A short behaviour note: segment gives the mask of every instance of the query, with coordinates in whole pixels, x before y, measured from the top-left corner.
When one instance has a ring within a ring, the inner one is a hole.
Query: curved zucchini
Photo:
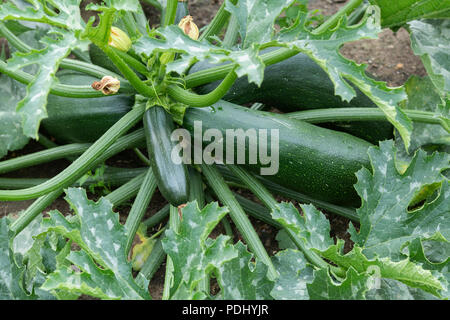
[[[238,79],[223,99],[240,105],[252,102],[259,102],[274,107],[285,112],[296,111],[308,109],[351,107],[377,107],[374,103],[358,89],[353,86],[358,95],[349,102],[342,101],[340,97],[335,95],[334,86],[325,71],[305,54],[300,53],[290,58],[265,68],[263,84],[259,88],[254,84],[248,83],[247,78],[243,77]],[[393,126],[387,122],[368,122],[329,124],[327,127],[353,134],[372,143],[376,143],[381,140],[391,139],[393,135]],[[220,81],[195,88],[199,94],[205,94],[216,88]],[[189,72],[193,73],[214,66],[205,62],[199,62],[193,66]]]
[[[49,95],[47,106],[48,117],[42,121],[43,128],[60,142],[71,143],[94,142],[105,132],[131,109],[134,103],[134,97],[125,95],[107,96],[99,98],[83,99],[71,98]],[[98,80],[97,78],[87,75],[70,71],[65,71],[58,74],[59,81],[64,84],[81,85],[89,85]]]
[[[358,205],[360,200],[352,186],[357,182],[355,173],[364,166],[370,169],[370,164],[367,151],[371,144],[349,134],[319,127],[305,122],[291,119],[279,114],[257,111],[246,108],[224,101],[220,101],[211,107],[205,108],[189,108],[186,112],[183,126],[193,133],[194,129],[194,121],[201,121],[203,132],[208,129],[217,129],[222,132],[224,144],[226,144],[225,132],[229,129],[243,129],[244,131],[253,129],[258,133],[260,129],[267,130],[267,138],[268,156],[272,153],[270,145],[273,136],[271,129],[279,130],[279,171],[274,175],[267,175],[266,178],[286,187],[310,196],[316,199],[342,205]],[[248,150],[255,143],[246,137],[246,167],[260,175],[260,167],[269,167],[261,163],[259,156],[256,164],[248,164]],[[237,144],[234,145],[235,157],[237,156]],[[256,144],[256,150],[263,144]]]
[[[175,128],[171,116],[165,111],[163,107],[155,106],[148,109],[144,115],[143,120],[148,152],[151,165],[153,171],[157,182],[158,188],[165,199],[170,202],[173,206],[178,206],[187,202],[189,197],[189,191],[188,172],[185,164],[175,164],[172,160],[171,153],[176,144],[171,139],[171,134]]]

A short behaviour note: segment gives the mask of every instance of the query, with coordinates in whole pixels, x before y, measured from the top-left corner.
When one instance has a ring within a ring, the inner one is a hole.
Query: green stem
[[[173,264],[172,260],[169,255],[168,257],[167,255],[166,269],[164,285],[162,300],[169,300],[171,295],[171,291],[172,287],[171,287],[173,280]],[[180,221],[177,208],[173,206],[170,206],[170,214],[169,223],[170,229],[174,231],[174,232],[178,232],[179,230],[180,225],[181,221]]]
[[[122,51],[115,48],[112,48],[117,55],[126,63],[131,66],[135,70],[143,75],[147,75],[148,74],[148,70],[146,66],[140,61],[136,59],[127,53]]]
[[[193,93],[178,86],[174,85],[169,86],[167,90],[169,94],[173,99],[183,103],[192,107],[204,107],[209,106],[215,103],[221,99],[228,91],[231,87],[237,78],[237,76],[233,68],[224,79],[219,86],[209,93],[204,95],[200,95]]]
[[[246,212],[253,217],[266,223],[276,228],[280,229],[283,227],[277,221],[273,220],[270,212],[267,208],[240,195],[236,193],[233,193],[236,199],[240,204],[244,210]]]
[[[346,15],[350,13],[364,1],[362,0],[349,0],[341,9],[313,31],[314,34],[318,34],[323,32],[335,26],[342,16]]]
[[[143,82],[116,52],[112,47],[107,46],[103,50],[114,64],[130,83],[136,90],[138,92],[144,96],[149,97],[153,97],[155,94],[153,90]]]
[[[151,164],[150,160],[137,148],[135,148],[133,149],[136,154],[138,157],[145,165],[150,166]]]
[[[156,8],[160,11],[164,10],[163,9],[160,3],[156,0],[142,0],[145,2],[151,5]]]
[[[107,199],[116,206],[117,206],[123,203],[137,195],[147,173],[144,172],[112,192],[105,197]]]
[[[222,79],[227,76],[234,67],[234,64],[226,64],[196,72],[188,75],[184,78],[186,87],[191,88],[195,87],[212,82]],[[297,51],[292,49],[282,48],[264,54],[260,56],[266,66],[274,64],[287,59],[299,53]]]
[[[239,25],[238,21],[236,17],[232,16],[229,23],[225,36],[223,43],[223,47],[229,49],[233,47],[236,43],[238,38],[239,32]]]
[[[77,98],[89,98],[104,97],[103,93],[99,91],[95,91],[90,85],[82,86],[77,86],[61,84],[54,84],[49,92],[52,94],[64,97]],[[20,70],[10,70],[5,62],[0,59],[0,72],[23,84],[27,85],[33,81],[34,77],[27,73]],[[119,91],[119,93],[134,94],[136,90],[126,87],[122,87]]]
[[[58,147],[58,144],[57,144],[42,134],[40,132],[38,135],[39,138],[38,139],[39,144],[40,144],[44,147],[48,149]]]
[[[150,202],[156,188],[157,187],[155,178],[151,169],[149,168],[135,200],[126,221],[125,226],[126,231],[127,230],[126,250],[127,254],[131,248],[136,232]]]
[[[88,150],[91,144],[67,144],[69,145],[60,146],[19,157],[0,162],[0,174],[6,173],[24,168],[33,166],[49,162],[67,157],[79,155]]]
[[[145,279],[150,281],[163,262],[166,255],[163,249],[162,243],[161,236],[156,242],[149,256],[141,268],[140,272],[136,278],[136,283],[143,287]]]
[[[138,104],[115,124],[84,153],[67,168],[55,177],[38,186],[30,188],[18,190],[0,190],[0,200],[12,201],[32,199],[43,195],[49,192],[69,186],[88,170],[92,163],[96,161],[115,141],[138,122],[142,117],[145,111],[145,104]]]
[[[162,25],[163,27],[168,26],[174,24],[175,20],[177,7],[178,3],[178,0],[165,0],[167,1],[166,8]]]
[[[133,15],[130,11],[125,11],[123,15],[123,19],[122,20],[124,24],[128,34],[131,38],[138,38],[139,36],[139,34],[137,24]]]
[[[170,209],[170,204],[166,204],[165,206],[156,213],[143,222],[147,229],[152,228],[159,224],[162,221],[169,215]]]
[[[304,203],[311,203],[318,207],[339,215],[359,223],[359,217],[354,209],[339,206],[315,199],[308,196],[281,186],[275,183],[260,176],[256,177],[262,182],[265,187],[275,193],[288,198]],[[237,187],[246,188],[246,185],[239,184],[240,180],[234,175],[225,167],[219,165],[217,167],[221,174],[226,178],[227,182],[229,181]]]
[[[295,112],[284,114],[289,118],[306,121],[310,123],[320,123],[346,121],[388,121],[384,112],[377,108],[329,108],[325,109],[318,109]],[[450,133],[450,130],[444,119],[431,112],[416,110],[410,110],[402,109],[403,112],[412,120],[416,122],[441,125],[446,131]]]
[[[254,194],[263,202],[265,206],[273,212],[278,210],[279,208],[277,201],[275,199],[261,182],[256,179],[254,175],[251,174],[245,170],[241,167],[234,165],[226,165],[252,192]],[[310,250],[306,247],[304,243],[293,231],[288,228],[284,228],[287,233],[292,240],[296,245],[304,254],[308,261],[320,268],[327,268],[329,265],[319,256],[314,252]]]
[[[272,263],[266,251],[250,221],[240,205],[239,204],[217,169],[215,167],[202,164],[201,167],[203,173],[207,180],[209,185],[214,191],[222,203],[228,207],[230,211],[230,216],[237,228],[256,257],[266,264],[268,267],[268,274],[270,278],[274,279],[279,275]]]
[[[199,38],[200,41],[204,39],[207,39],[212,36],[217,35],[221,31],[228,20],[230,16],[229,12],[225,10],[225,7],[226,1],[224,1],[213,19],[206,29],[201,35]],[[236,4],[238,0],[230,0],[231,3],[235,5]]]

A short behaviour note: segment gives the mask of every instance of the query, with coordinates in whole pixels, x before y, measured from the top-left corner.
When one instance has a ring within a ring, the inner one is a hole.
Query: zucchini
[[[115,73],[121,76],[121,72],[119,70],[109,58],[100,48],[93,44],[92,43],[89,47],[89,55],[92,63],[114,72]]]
[[[325,71],[305,54],[300,53],[290,58],[273,65],[267,66],[264,73],[264,79],[262,84],[259,88],[254,84],[249,84],[246,77],[240,77],[222,99],[241,105],[252,102],[258,102],[275,107],[284,112],[288,112],[309,109],[352,107],[377,107],[374,103],[358,89],[353,86],[358,95],[349,102],[342,101],[340,97],[335,95],[334,86]],[[362,122],[329,124],[325,126],[337,130],[344,131],[364,139],[372,143],[377,143],[382,140],[391,139],[393,135],[393,126],[387,122],[372,122]],[[209,92],[216,88],[220,81],[194,88],[197,93],[204,94]],[[193,73],[214,66],[206,62],[199,62],[192,67],[189,73]]]
[[[227,129],[241,129],[245,131],[249,129],[267,129],[269,155],[270,153],[271,129],[279,129],[279,169],[277,175],[267,175],[266,178],[281,185],[319,200],[341,205],[358,205],[360,201],[353,186],[357,181],[355,173],[363,167],[370,168],[370,164],[367,151],[371,144],[349,134],[319,127],[302,121],[290,119],[283,115],[253,110],[224,101],[220,101],[211,107],[203,108],[189,108],[186,112],[183,126],[192,133],[194,132],[194,121],[202,121],[203,132],[208,129],[217,129],[222,132],[224,144],[226,144],[225,133]],[[258,158],[257,164],[246,164],[245,166],[255,173],[260,174],[260,168],[264,167]],[[245,147],[247,160],[248,152],[251,143],[247,137]],[[235,158],[237,155],[237,144],[235,144]]]
[[[171,135],[175,128],[172,118],[163,107],[155,106],[147,110],[144,116],[143,120],[148,152],[151,166],[156,179],[159,191],[168,202],[174,206],[178,206],[187,202],[189,197],[189,191],[188,172],[185,164],[175,164],[172,160],[171,153],[176,144],[171,139]]]
[[[134,97],[123,95],[107,96],[99,98],[86,99],[70,98],[53,95],[49,95],[47,106],[48,117],[42,121],[42,125],[45,130],[59,142],[68,143],[75,143],[94,142],[114,124],[131,109],[134,104]],[[61,84],[82,85],[89,85],[98,80],[100,80],[92,76],[66,70],[57,74]]]

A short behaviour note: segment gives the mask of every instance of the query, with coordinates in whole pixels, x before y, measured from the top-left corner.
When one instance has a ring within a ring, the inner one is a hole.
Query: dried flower
[[[120,88],[120,81],[117,79],[111,76],[105,76],[99,82],[95,82],[92,84],[92,88],[97,91],[101,91],[106,95],[114,94],[118,92]]]
[[[120,29],[116,27],[111,27],[110,37],[109,40],[108,44],[113,47],[117,49],[125,52],[129,51],[132,45],[131,39],[128,36],[125,32]]]
[[[193,17],[189,15],[188,15],[181,20],[178,26],[182,29],[184,33],[190,37],[191,39],[196,40],[199,38],[199,30],[197,26],[193,21]]]

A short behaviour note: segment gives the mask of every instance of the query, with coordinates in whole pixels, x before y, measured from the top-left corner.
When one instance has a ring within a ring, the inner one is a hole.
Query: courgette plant
[[[8,60],[3,47],[0,62],[0,157],[24,147],[31,138],[38,141],[48,149],[0,162],[0,174],[65,158],[71,164],[51,179],[0,178],[0,201],[36,200],[16,217],[0,218],[0,299],[74,299],[83,294],[104,299],[151,299],[147,286],[158,268],[166,260],[163,299],[447,299],[449,282],[450,192],[448,179],[450,118],[449,3],[443,0],[438,6],[422,1],[351,0],[325,21],[307,10],[307,0],[225,0],[208,26],[199,31],[188,11],[187,0],[146,1],[162,12],[159,27],[152,29],[138,0],[108,0],[86,7],[100,14],[86,22],[82,19],[79,0],[10,0],[0,5],[0,35],[6,39],[11,56]],[[179,127],[194,133],[197,121],[220,133],[230,129],[277,129],[280,145],[270,151],[279,151],[279,169],[274,175],[261,175],[263,160],[243,165],[217,161],[173,162],[171,155],[178,142],[170,136]],[[347,42],[376,38],[383,28],[408,29],[414,53],[420,56],[429,75],[424,78],[412,77],[403,86],[392,88],[368,75],[364,67],[342,56],[338,50]],[[331,238],[329,221],[318,208],[348,218],[353,248],[344,253],[344,240]],[[249,219],[248,214],[278,229],[279,253],[269,255]],[[134,149],[144,167],[130,170],[107,167],[105,161],[127,149]],[[118,187],[96,202],[89,200],[83,188],[100,184]],[[143,218],[157,188],[169,204],[147,220]],[[56,210],[41,214],[63,193],[75,214],[65,216]],[[123,226],[114,210],[132,198],[133,204]],[[261,201],[261,205],[234,193],[233,187],[248,189]],[[229,217],[245,242],[234,243]],[[221,221],[227,233],[211,238],[210,233]],[[266,105],[279,107],[283,114],[260,111]],[[150,236],[146,235],[169,216],[167,225]],[[274,193],[301,203],[277,202]],[[218,292],[211,293],[212,277],[219,285]],[[249,108],[232,104],[258,102]],[[60,146],[45,136],[53,135]]]

